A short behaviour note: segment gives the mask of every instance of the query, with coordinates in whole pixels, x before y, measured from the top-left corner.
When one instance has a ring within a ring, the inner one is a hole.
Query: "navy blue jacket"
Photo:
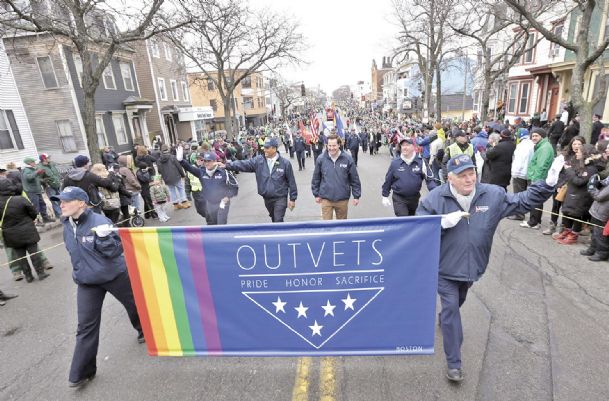
[[[72,277],[77,284],[93,285],[106,283],[113,280],[120,274],[126,271],[126,266],[121,242],[117,233],[112,233],[106,237],[98,237],[91,229],[96,226],[113,223],[103,215],[95,213],[90,209],[86,209],[78,220],[63,219],[64,230],[63,235],[66,248],[70,256],[73,268]]]
[[[332,160],[327,152],[325,152],[317,158],[311,184],[312,190],[314,197],[318,197],[332,201],[348,200],[352,194],[355,199],[361,198],[361,186],[359,176],[353,159],[345,152],[341,151],[336,162]]]
[[[291,163],[286,159],[280,156],[276,160],[272,170],[272,175],[269,171],[266,159],[264,155],[259,155],[251,159],[234,161],[226,164],[226,169],[230,171],[255,172],[256,176],[258,194],[265,198],[287,197],[289,193],[289,199],[294,202],[297,198],[297,188]]]
[[[471,204],[469,218],[464,218],[454,227],[447,229],[442,229],[441,237],[439,275],[444,278],[459,281],[477,281],[484,273],[488,264],[494,233],[501,219],[510,215],[523,214],[544,203],[554,192],[554,187],[547,186],[544,181],[538,181],[530,186],[526,191],[515,194],[505,192],[503,188],[495,185],[478,183],[476,187],[476,192]],[[446,183],[431,191],[420,203],[416,215],[442,215],[457,211],[462,209]]]
[[[438,137],[435,135],[427,135],[425,136],[416,138],[416,143],[417,145],[422,147],[422,157],[426,159],[430,158],[430,143]]]
[[[382,197],[388,197],[391,191],[398,195],[405,197],[410,197],[419,196],[423,180],[425,180],[429,191],[433,190],[437,185],[431,176],[431,171],[426,171],[426,167],[423,160],[420,156],[416,156],[409,166],[400,156],[392,160],[386,175],[385,180],[382,186]]]
[[[350,134],[347,138],[347,148],[350,150],[355,150],[359,149],[361,140],[359,136],[356,134]]]
[[[225,169],[216,169],[212,176],[208,175],[204,167],[197,167],[190,164],[184,160],[180,160],[180,165],[187,171],[199,178],[202,185],[202,193],[205,199],[210,203],[219,204],[224,197],[228,197],[230,198],[236,196],[238,192],[238,186],[229,185],[227,182],[227,173]]]
[[[306,143],[303,137],[295,137],[294,140],[294,148],[295,152],[304,152],[306,149]]]

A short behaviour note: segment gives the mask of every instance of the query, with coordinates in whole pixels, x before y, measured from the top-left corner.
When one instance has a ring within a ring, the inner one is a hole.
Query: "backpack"
[[[136,171],[136,176],[138,180],[142,183],[149,183],[151,180],[151,176],[149,171],[147,170],[149,169],[139,169],[139,167]]]
[[[111,192],[105,188],[99,188],[99,192],[102,200],[101,204],[103,210],[110,210],[119,209],[121,205],[120,204],[120,196],[118,192]]]

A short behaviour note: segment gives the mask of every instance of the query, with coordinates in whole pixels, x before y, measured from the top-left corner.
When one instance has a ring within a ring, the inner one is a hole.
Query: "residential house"
[[[10,162],[21,163],[24,158],[29,157],[38,157],[38,152],[30,128],[28,119],[19,95],[19,90],[14,79],[8,57],[6,55],[2,41],[0,41],[0,150],[0,163],[4,165]]]
[[[391,57],[383,57],[382,63],[380,69],[378,68],[375,60],[373,59],[371,70],[371,102],[376,106],[381,106],[383,97],[383,78],[385,74],[392,70],[391,61]]]
[[[207,108],[197,108],[192,106],[188,85],[188,80],[183,56],[171,41],[162,36],[158,36],[147,40],[138,42],[134,46],[135,52],[135,65],[141,96],[140,102],[150,101],[151,109],[145,114],[149,133],[143,137],[147,146],[156,135],[160,135],[166,143],[174,143],[178,140],[187,140],[191,138],[201,139],[206,130],[204,121],[213,119],[213,113]]]

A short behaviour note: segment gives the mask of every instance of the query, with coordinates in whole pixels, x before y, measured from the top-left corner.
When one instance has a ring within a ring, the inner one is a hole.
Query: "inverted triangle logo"
[[[242,292],[243,295],[306,342],[316,349],[320,349],[333,337],[342,330],[376,298],[384,290],[384,286],[376,288],[358,288],[327,290],[310,290],[246,292]]]

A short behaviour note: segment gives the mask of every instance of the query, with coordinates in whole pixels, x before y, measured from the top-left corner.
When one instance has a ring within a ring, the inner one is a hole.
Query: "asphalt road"
[[[62,245],[48,250],[47,255],[54,265],[50,278],[42,282],[13,282],[6,266],[0,272],[0,289],[20,295],[0,309],[0,400],[162,400],[458,400],[607,400],[609,391],[606,369],[609,362],[609,263],[591,263],[577,254],[585,245],[561,246],[538,231],[519,228],[517,222],[506,220],[501,223],[496,234],[489,268],[482,280],[474,285],[462,310],[465,336],[463,347],[464,383],[455,386],[447,382],[440,333],[436,333],[436,354],[432,356],[350,357],[329,358],[149,357],[143,345],[139,345],[123,309],[111,296],[106,299],[103,314],[97,377],[83,389],[74,390],[67,388],[67,376],[73,349],[76,324],[75,291],[68,255]],[[359,207],[350,207],[349,216],[356,218],[391,216],[393,212],[380,206],[380,186],[390,159],[385,149],[383,154],[372,157],[361,154],[359,171],[363,185],[363,196]],[[229,223],[265,223],[269,221],[262,199],[257,195],[253,174],[239,174],[240,193],[231,206]],[[307,159],[306,171],[296,171],[300,192],[295,211],[287,213],[287,221],[319,219],[320,212],[310,192],[312,159]],[[170,225],[193,225],[203,220],[192,209],[174,212]],[[62,230],[56,229],[43,234],[41,247],[45,248],[62,242]]]

